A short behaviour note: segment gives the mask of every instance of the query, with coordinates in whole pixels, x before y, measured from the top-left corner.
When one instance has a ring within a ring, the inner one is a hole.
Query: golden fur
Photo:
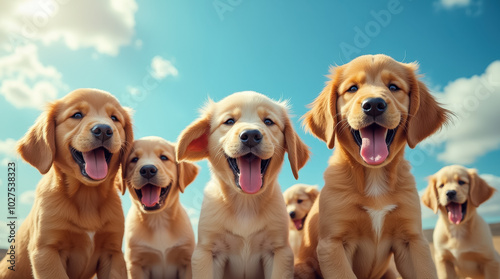
[[[16,243],[17,262],[15,272],[8,270],[3,259],[0,265],[0,278],[90,278],[96,274],[100,278],[124,278],[126,274],[125,263],[121,249],[124,229],[124,217],[119,194],[114,184],[116,174],[119,169],[121,158],[133,141],[132,123],[128,114],[111,94],[93,89],[78,89],[49,105],[47,109],[18,143],[18,150],[22,157],[44,174],[36,189],[35,200],[31,211],[17,232]],[[71,148],[83,152],[96,150],[103,147],[113,154],[108,164],[108,171],[104,179],[94,180],[85,175],[72,155]],[[110,139],[102,141],[92,134],[91,129],[97,124],[109,125],[113,133]],[[82,118],[74,117],[80,111]]]
[[[125,256],[129,278],[191,278],[191,257],[195,244],[194,234],[187,214],[179,201],[179,192],[184,192],[186,186],[194,180],[198,173],[198,169],[194,164],[186,162],[176,162],[174,145],[159,137],[146,137],[135,141],[131,152],[124,164],[124,183],[129,191],[133,204],[127,216],[125,228]],[[141,189],[150,185],[154,185],[161,188],[163,192],[159,196],[157,205],[152,208],[146,206],[141,200],[142,194]],[[153,166],[157,169],[156,174],[150,177],[145,172]]]
[[[304,123],[307,129],[318,138],[326,142],[329,148],[336,147],[324,174],[325,184],[306,221],[303,240],[296,265],[296,278],[313,278],[318,275],[327,278],[391,278],[395,275],[388,268],[392,253],[399,273],[405,278],[436,278],[436,272],[431,257],[429,246],[422,233],[420,203],[414,179],[410,172],[410,165],[404,158],[404,149],[407,143],[412,149],[419,142],[439,129],[446,120],[449,112],[439,106],[424,84],[417,79],[417,65],[400,63],[385,55],[367,55],[359,57],[344,65],[333,68],[327,85],[311,106],[311,110],[304,115]],[[372,127],[386,131],[385,136],[393,132],[392,144],[386,146],[388,153],[385,159],[369,163],[363,157],[355,135],[359,136],[360,130]],[[381,98],[386,104],[384,112],[375,118],[364,112],[364,103],[370,98]]]
[[[476,211],[477,207],[493,195],[494,189],[485,182],[477,173],[476,169],[469,169],[456,165],[445,167],[430,177],[428,186],[422,198],[423,203],[437,214],[439,210],[439,218],[433,234],[433,240],[438,278],[456,278],[468,276],[474,278],[500,278],[500,255],[494,250],[492,235],[488,225]],[[447,209],[453,205],[459,205],[458,209],[462,212],[461,216],[452,217],[453,212]]]
[[[317,186],[313,186],[304,184],[296,184],[287,189],[283,193],[283,195],[289,217],[289,243],[294,253],[294,257],[297,257],[303,235],[303,226],[306,218],[311,208],[319,193]]]
[[[239,92],[231,95],[216,103],[210,101],[200,118],[187,127],[181,134],[178,143],[177,156],[178,160],[197,160],[208,158],[212,176],[206,187],[199,223],[198,242],[192,257],[193,278],[291,278],[293,268],[293,254],[288,242],[288,225],[286,209],[277,179],[286,150],[293,173],[297,179],[299,169],[305,164],[309,156],[308,149],[295,132],[287,114],[286,104],[274,101],[261,94],[253,92]],[[269,159],[267,169],[264,173],[262,187],[252,194],[244,193],[241,183],[237,186],[236,182],[243,174],[242,168],[238,177],[233,171],[234,167],[230,167],[229,163],[234,157],[236,162],[252,155],[262,161]],[[240,135],[248,130],[258,130],[262,135],[260,144],[250,148],[243,144]]]

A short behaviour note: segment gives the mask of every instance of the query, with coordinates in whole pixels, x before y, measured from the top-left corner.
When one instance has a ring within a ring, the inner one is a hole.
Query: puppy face
[[[128,188],[133,201],[145,213],[150,213],[160,211],[168,207],[178,199],[179,191],[184,192],[185,187],[194,180],[198,172],[198,168],[193,164],[185,162],[178,164],[175,158],[175,146],[163,139],[158,137],[145,137],[134,142],[132,150],[128,156],[122,175],[124,176],[124,182]]]
[[[385,55],[365,55],[357,58],[347,64],[332,69],[332,79],[312,105],[312,109],[304,117],[305,126],[315,135],[326,142],[330,148],[333,148],[336,137],[338,141],[357,162],[368,167],[378,167],[386,165],[400,152],[407,141],[412,148],[420,141],[437,130],[446,120],[447,111],[441,108],[430,94],[424,84],[418,81],[415,73],[417,69],[416,64],[408,64],[400,63]],[[426,125],[422,125],[421,121],[425,121]]]
[[[122,156],[128,149],[133,139],[132,127],[129,115],[125,109],[121,107],[116,98],[109,93],[93,89],[78,89],[50,105],[48,111],[41,116],[19,144],[19,151],[26,160],[34,165],[43,173],[47,172],[53,163],[66,174],[76,178],[88,186],[98,185],[107,178],[109,173],[116,173]]]
[[[210,102],[204,112],[203,117],[192,124],[181,134],[179,141],[178,158],[194,160],[208,157],[214,171],[227,185],[231,185],[238,192],[249,194],[255,194],[263,190],[269,181],[274,181],[280,169],[286,150],[289,154],[289,158],[295,175],[308,159],[308,150],[294,131],[287,114],[286,104],[273,101],[261,94],[253,92],[241,92],[230,95],[217,103]]]
[[[291,187],[284,191],[283,195],[287,209],[287,211],[290,217],[291,228],[293,228],[300,231],[303,228],[306,217],[319,193],[317,186],[311,186],[302,184],[298,184]]]
[[[435,174],[429,177],[429,184],[422,198],[423,203],[432,209],[436,212],[440,209],[447,214],[450,222],[457,225],[469,218],[471,214],[467,214],[475,207],[490,198],[494,191],[483,179],[478,176],[476,170],[463,167],[458,165],[448,166],[443,168]]]

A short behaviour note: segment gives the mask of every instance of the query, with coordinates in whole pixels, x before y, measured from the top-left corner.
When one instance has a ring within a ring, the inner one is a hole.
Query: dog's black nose
[[[111,138],[113,134],[113,131],[111,127],[105,124],[96,124],[91,130],[91,131],[94,136],[102,141],[105,141]]]
[[[450,199],[454,199],[456,196],[456,191],[454,190],[448,190],[446,193],[446,194],[449,200]]]
[[[375,117],[380,115],[385,111],[387,107],[387,103],[381,98],[367,98],[369,99],[365,99],[362,103],[362,108],[365,114]]]
[[[154,165],[145,165],[140,169],[140,173],[142,177],[149,179],[155,176],[158,170]]]
[[[263,136],[259,130],[244,130],[239,136],[242,143],[249,147],[253,147],[259,144],[261,141],[263,137]]]
[[[295,218],[296,214],[294,211],[290,212],[289,214],[292,219]]]

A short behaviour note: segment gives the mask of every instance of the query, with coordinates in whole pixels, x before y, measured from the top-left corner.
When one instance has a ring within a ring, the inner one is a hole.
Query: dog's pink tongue
[[[387,146],[385,140],[387,129],[377,125],[373,125],[360,129],[360,134],[362,139],[362,143],[361,147],[360,154],[365,162],[371,165],[377,165],[383,163],[389,154]]]
[[[161,190],[161,188],[156,186],[151,185],[147,185],[141,188],[141,190],[142,196],[141,201],[143,205],[150,207],[155,206],[158,202],[159,204],[159,198]]]
[[[458,225],[462,220],[462,205],[457,203],[450,203],[447,207],[449,220],[453,223]]]
[[[100,148],[91,151],[82,153],[85,161],[85,170],[89,177],[95,180],[100,180],[105,178],[108,172],[108,166],[105,157],[104,149]]]
[[[302,220],[293,220],[295,226],[297,230],[301,230],[303,225],[302,222]]]
[[[240,169],[239,182],[241,188],[245,193],[252,194],[258,192],[262,185],[261,166],[261,159],[255,156],[245,157],[241,157],[237,159],[238,163],[238,168]]]

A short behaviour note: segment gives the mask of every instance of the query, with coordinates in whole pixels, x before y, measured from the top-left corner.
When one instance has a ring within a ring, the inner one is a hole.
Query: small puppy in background
[[[464,276],[475,278],[500,278],[500,256],[494,248],[491,231],[488,225],[480,215],[476,213],[476,208],[491,197],[495,190],[480,177],[475,169],[470,169],[457,165],[444,167],[429,178],[429,184],[422,198],[422,202],[437,214],[439,209],[439,218],[433,233],[433,240],[435,251],[435,260],[439,278],[456,278]]]
[[[295,184],[283,192],[283,195],[288,213],[290,217],[289,224],[289,242],[295,256],[297,257],[303,235],[302,229],[308,213],[317,197],[319,194],[318,187],[304,184]]]
[[[125,258],[129,278],[191,278],[191,257],[195,244],[194,234],[187,214],[179,201],[179,192],[183,193],[186,187],[194,180],[198,173],[198,167],[192,163],[175,161],[175,145],[159,137],[146,137],[135,141],[131,152],[123,163],[123,192],[128,188],[133,204],[127,216],[125,228]]]
[[[295,132],[288,116],[286,103],[274,101],[259,93],[248,91],[233,94],[216,103],[211,101],[206,106],[201,117],[186,128],[179,137],[177,153],[178,160],[197,160],[208,158],[212,176],[206,187],[199,223],[198,242],[192,257],[193,278],[260,278],[291,278],[293,274],[293,253],[288,242],[288,225],[286,208],[278,182],[278,175],[287,152],[293,174],[297,178],[298,172],[305,164],[309,157],[308,149]]]

